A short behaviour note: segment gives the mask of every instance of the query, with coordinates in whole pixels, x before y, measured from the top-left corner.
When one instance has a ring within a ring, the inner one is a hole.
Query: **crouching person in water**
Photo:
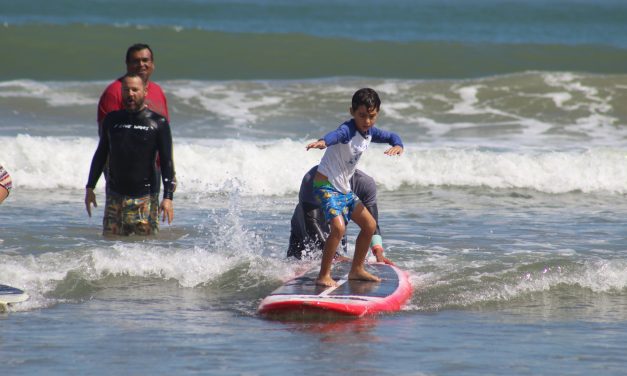
[[[174,191],[173,182],[174,171],[172,157],[172,139],[169,123],[164,117],[150,110],[145,106],[146,84],[139,75],[131,73],[122,78],[122,93],[124,109],[107,114],[103,121],[99,143],[92,160],[88,181],[86,187],[85,203],[88,214],[91,218],[91,205],[97,207],[94,189],[108,159],[108,184],[103,222],[103,235],[147,235],[157,233],[159,228],[158,219],[162,213],[162,221],[172,222],[174,215],[172,200]],[[154,164],[158,154],[161,160],[161,174],[164,188],[163,199],[159,205],[158,172]]]
[[[318,202],[314,195],[313,188],[313,180],[319,166],[314,166],[305,175],[302,180],[299,192],[299,200],[292,217],[289,245],[286,257],[293,257],[299,259],[311,252],[322,251],[330,232],[329,224],[325,219]],[[370,244],[370,248],[377,261],[392,264],[384,255],[383,241],[378,222],[377,189],[374,179],[357,168],[350,181],[351,189],[363,204],[373,217],[377,224],[376,229]],[[348,256],[346,236],[344,234],[338,256]]]

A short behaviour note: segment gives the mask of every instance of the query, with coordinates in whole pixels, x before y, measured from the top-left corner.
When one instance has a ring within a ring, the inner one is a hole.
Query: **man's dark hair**
[[[375,109],[377,112],[380,109],[381,101],[376,91],[370,88],[362,88],[355,92],[352,98],[352,108],[355,112],[361,105],[365,106],[367,110]]]
[[[119,80],[123,80],[126,78],[140,78],[145,86],[146,84],[146,83],[143,78],[139,74],[135,73],[127,73]]]
[[[140,43],[136,43],[131,46],[127,49],[126,56],[126,63],[128,63],[130,59],[131,54],[137,51],[141,51],[142,50],[147,49],[150,51],[151,57],[151,61],[154,61],[154,54],[152,50],[149,45]]]

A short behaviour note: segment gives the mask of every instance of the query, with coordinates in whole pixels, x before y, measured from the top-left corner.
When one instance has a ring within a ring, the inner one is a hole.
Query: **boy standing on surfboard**
[[[351,190],[350,182],[360,158],[371,142],[391,144],[391,148],[385,151],[386,156],[400,155],[404,152],[401,139],[397,134],[379,129],[374,127],[380,108],[381,101],[375,90],[368,88],[363,88],[354,93],[349,111],[353,118],[343,123],[336,129],[317,141],[308,144],[306,148],[326,149],[314,178],[314,194],[319,201],[326,220],[330,223],[330,233],[324,247],[320,271],[315,284],[331,287],[337,285],[331,276],[331,267],[336,250],[345,232],[347,222],[352,219],[361,229],[356,241],[354,256],[348,278],[380,282],[380,278],[366,271],[364,265],[370,242],[376,228],[376,221]]]

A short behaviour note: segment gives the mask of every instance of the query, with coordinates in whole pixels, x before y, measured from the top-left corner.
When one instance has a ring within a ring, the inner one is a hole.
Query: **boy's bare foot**
[[[353,270],[349,273],[348,278],[352,280],[360,280],[376,282],[380,282],[381,280],[379,277],[372,274],[366,271],[366,270],[362,268],[359,270]]]
[[[316,285],[331,287],[333,287],[337,286],[337,282],[330,277],[323,277],[319,276],[316,280]]]

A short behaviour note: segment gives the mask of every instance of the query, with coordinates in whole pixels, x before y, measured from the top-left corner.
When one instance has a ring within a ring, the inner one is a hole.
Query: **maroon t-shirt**
[[[121,78],[111,83],[105,90],[101,96],[99,101],[97,118],[98,124],[101,124],[104,118],[109,112],[123,110],[122,89]],[[145,99],[145,103],[149,109],[163,116],[169,121],[169,117],[166,98],[160,86],[154,82],[149,81],[147,87],[147,94]]]

